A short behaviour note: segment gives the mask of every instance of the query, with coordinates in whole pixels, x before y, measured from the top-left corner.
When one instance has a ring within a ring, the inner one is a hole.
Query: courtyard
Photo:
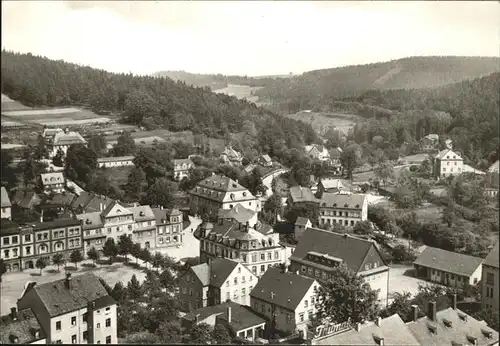
[[[405,265],[391,264],[389,272],[389,305],[392,300],[391,298],[395,292],[401,293],[406,292],[412,293],[412,297],[418,293],[418,288],[419,284],[426,284],[427,281],[417,278],[413,277],[413,266],[409,265]]]

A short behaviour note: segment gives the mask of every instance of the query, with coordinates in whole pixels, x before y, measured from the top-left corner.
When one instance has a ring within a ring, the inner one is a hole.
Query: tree
[[[65,164],[65,169],[64,174],[70,179],[81,183],[85,185],[89,183],[92,173],[96,170],[97,166],[97,155],[93,151],[82,144],[74,144],[69,147],[67,152]]]
[[[159,178],[155,180],[154,184],[149,187],[145,195],[142,200],[142,204],[147,204],[153,206],[162,206],[166,208],[172,208],[174,205],[174,194],[177,192],[178,186],[177,184],[165,178]]]
[[[1,163],[1,183],[8,191],[17,185],[18,175],[15,170],[12,166],[13,158],[11,154],[7,151],[5,151],[0,155]]]
[[[415,254],[411,251],[409,250],[407,246],[403,245],[398,245],[393,249],[392,256],[393,254],[393,259],[397,262],[404,263],[408,263],[414,261],[416,258]]]
[[[126,336],[124,343],[127,344],[143,344],[148,345],[157,344],[161,343],[159,337],[154,334],[147,332],[141,332],[128,335]]]
[[[58,269],[56,270],[60,271],[60,265],[63,265],[64,263],[64,257],[62,253],[57,253],[55,254],[54,254],[52,259],[52,263],[57,266]]]
[[[107,143],[106,138],[104,135],[100,134],[95,134],[89,137],[87,141],[88,142],[88,146],[91,150],[95,152],[97,156],[101,156],[103,151],[105,151],[107,147]]]
[[[42,275],[42,271],[47,265],[46,260],[43,258],[38,258],[35,264],[35,267],[38,269],[40,269],[40,275]]]
[[[481,321],[485,321],[488,325],[490,327],[495,330],[500,330],[499,312],[491,308],[482,308],[481,310],[476,313],[472,316]]]
[[[232,342],[232,338],[227,327],[223,324],[219,324],[221,323],[215,325],[211,335],[212,337],[212,343],[215,344],[231,344]]]
[[[371,222],[367,220],[363,221],[361,221],[356,223],[353,229],[353,232],[356,234],[370,235],[373,231],[371,224]]]
[[[118,250],[118,254],[122,255],[123,256],[124,254],[127,264],[128,262],[128,255],[132,253],[132,248],[134,244],[130,235],[129,235],[124,234],[119,237],[117,245]]]
[[[127,184],[125,186],[125,190],[131,199],[140,200],[144,191],[147,187],[146,175],[141,167],[134,167],[130,172],[128,176]]]
[[[135,274],[134,274],[129,282],[127,286],[127,294],[130,299],[136,299],[142,297],[143,293],[142,287],[137,278]]]
[[[197,344],[201,344],[205,345],[210,343],[211,341],[212,330],[211,326],[205,323],[200,323],[196,325],[190,330],[189,336],[190,342],[191,343]]]
[[[123,156],[132,155],[135,153],[136,149],[135,141],[132,137],[129,132],[125,132],[117,138],[117,142],[114,146],[112,150],[113,155],[116,156]]]
[[[96,262],[99,260],[100,256],[100,252],[95,249],[95,247],[91,247],[88,251],[87,254],[88,258],[92,260],[93,261],[93,265],[96,266]]]
[[[97,193],[102,194],[109,197],[119,199],[120,197],[119,190],[115,184],[109,177],[109,175],[102,171],[97,171],[92,174],[88,180],[87,187],[88,190]]]
[[[75,264],[75,265],[78,269],[78,263],[82,261],[83,259],[83,257],[80,251],[79,250],[75,250],[71,252],[70,257],[70,261]]]
[[[401,317],[404,322],[408,322],[412,320],[413,316],[412,315],[412,307],[411,309],[412,301],[412,295],[408,292],[404,292],[400,293],[396,291],[393,295],[393,300],[391,304],[385,309],[381,311],[381,317],[388,317],[394,315],[392,314],[397,314]]]
[[[64,167],[64,152],[60,149],[59,149],[56,154],[52,159],[52,162],[54,166],[60,167]]]
[[[444,208],[442,212],[441,219],[443,223],[447,224],[447,226],[451,228],[453,225],[456,219],[455,214],[455,210],[452,204],[450,204]]]
[[[37,145],[34,152],[34,156],[35,160],[39,161],[39,160],[43,159],[48,156],[48,151],[45,144],[45,140],[41,134],[39,134],[37,138]]]
[[[141,244],[139,243],[134,243],[132,247],[130,252],[132,256],[134,256],[136,259],[136,265],[142,251],[141,247]]]
[[[338,323],[342,323],[346,321],[350,318],[353,323],[360,323],[367,320],[372,320],[377,316],[379,307],[377,303],[377,298],[378,292],[371,289],[369,284],[364,281],[364,279],[342,264],[331,271],[331,278],[324,282],[320,288],[318,294],[319,301],[317,305],[318,313],[318,317],[325,318],[330,318],[332,322]]]
[[[34,155],[32,155],[33,151],[32,147],[28,146],[27,150],[23,154],[23,160],[17,165],[22,172],[25,185],[26,186],[31,184],[35,184],[36,178],[42,173],[46,172],[47,164],[40,162],[36,160]]]
[[[384,187],[386,185],[387,181],[387,180],[391,180],[394,176],[394,167],[392,163],[387,161],[385,162],[380,163],[375,167],[374,172],[374,173],[382,182]]]
[[[319,216],[319,206],[317,203],[310,202],[306,203],[301,203],[293,206],[289,208],[285,211],[285,219],[291,223],[294,224],[298,216],[299,217],[308,218],[313,225],[317,225]]]
[[[144,248],[141,251],[140,255],[140,259],[146,263],[146,269],[148,264],[151,260],[151,254],[149,250],[150,249]]]
[[[182,344],[184,337],[184,332],[181,325],[178,321],[171,321],[167,322],[161,322],[157,332],[162,344]]]
[[[159,252],[155,252],[154,257],[153,255],[151,261],[153,268],[157,268],[157,272],[158,271],[160,266],[164,263],[164,259],[163,255]]]
[[[118,281],[113,288],[110,295],[119,303],[124,302],[127,298],[127,291],[122,282],[120,281]]]
[[[103,254],[108,257],[109,257],[109,262],[110,266],[112,264],[114,259],[117,255],[118,253],[118,249],[113,238],[107,238],[104,244],[103,249]]]
[[[99,277],[99,281],[101,284],[105,289],[108,294],[111,294],[112,290],[112,289],[109,285],[103,278]]]
[[[353,176],[354,169],[358,166],[361,155],[359,146],[355,145],[356,144],[352,144],[347,147],[343,151],[340,157],[340,162],[341,160],[342,165],[347,173],[349,179],[352,180]]]

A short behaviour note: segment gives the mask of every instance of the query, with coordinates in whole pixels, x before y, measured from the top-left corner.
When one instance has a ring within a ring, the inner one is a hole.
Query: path
[[[285,168],[281,169],[279,169],[273,172],[264,178],[262,180],[263,185],[267,187],[266,194],[266,195],[261,197],[260,199],[263,204],[268,198],[269,198],[273,195],[272,186],[271,187],[273,179],[273,178],[289,171],[289,169]]]

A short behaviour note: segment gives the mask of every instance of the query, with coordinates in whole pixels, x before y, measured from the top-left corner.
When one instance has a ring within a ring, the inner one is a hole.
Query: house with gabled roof
[[[228,221],[235,220],[241,224],[246,224],[248,221],[252,226],[258,222],[257,217],[258,213],[251,209],[246,208],[238,203],[231,209],[220,209],[218,213],[218,220],[222,219]]]
[[[166,209],[162,207],[152,209],[156,219],[156,245],[153,247],[160,247],[181,246],[183,243],[183,237],[182,233],[183,229],[183,214],[177,209]]]
[[[65,190],[66,184],[65,178],[62,172],[54,172],[50,173],[41,173],[40,177],[43,189],[45,193],[61,193]]]
[[[499,310],[499,301],[500,289],[499,283],[500,279],[499,250],[499,246],[500,242],[497,242],[482,263],[482,276],[481,280],[482,292],[481,296],[482,300],[482,307],[485,309],[490,309],[498,314]]]
[[[126,208],[133,213],[134,224],[132,234],[132,240],[136,243],[140,243],[142,248],[151,248],[156,246],[156,219],[155,215],[153,211],[149,205],[142,205],[133,207]]]
[[[32,310],[28,309],[17,311],[17,307],[12,307],[9,315],[2,316],[0,319],[0,344],[47,344],[47,338]]]
[[[312,158],[321,161],[329,161],[330,159],[330,155],[327,149],[323,145],[314,144],[310,145],[306,145],[305,148],[305,154]]]
[[[173,162],[173,166],[174,178],[179,181],[183,180],[185,178],[189,178],[189,170],[195,167],[194,163],[189,158],[187,159],[174,159]]]
[[[81,134],[75,131],[69,131],[69,129],[63,130],[58,128],[56,129],[45,129],[42,135],[44,138],[48,153],[48,158],[50,159],[57,155],[58,152],[61,151],[65,157],[70,146],[74,144],[78,144],[87,145],[87,141],[81,136]]]
[[[292,333],[298,330],[307,331],[307,326],[316,314],[317,291],[321,285],[314,279],[304,276],[294,272],[290,272],[286,269],[271,267],[261,278],[250,294],[251,300],[251,308],[268,319],[270,327],[286,333]]]
[[[445,250],[438,248],[427,246],[413,263],[415,270],[417,276],[433,282],[452,287],[464,287],[468,285],[476,285],[481,278],[482,272],[482,258],[472,256]]]
[[[3,219],[7,219],[11,220],[11,209],[12,205],[8,194],[6,189],[3,185],[0,190],[1,194],[0,196],[1,210],[1,218]]]
[[[117,305],[113,298],[109,295],[97,276],[91,273],[86,273],[73,277],[67,272],[66,278],[42,284],[38,284],[34,282],[28,282],[17,304],[19,310],[31,309],[47,338],[47,343],[79,344],[83,343],[94,344],[100,343],[117,344]]]
[[[421,150],[426,152],[428,151],[432,151],[438,149],[439,145],[439,135],[437,134],[429,134],[420,139],[420,146]]]
[[[384,303],[387,301],[389,273],[389,268],[382,257],[380,252],[375,242],[346,234],[341,234],[316,228],[308,228],[298,242],[293,254],[289,259],[291,263],[290,268],[291,271],[298,271],[303,275],[313,278],[319,281],[333,279],[331,272],[338,266],[342,264],[358,275],[362,276],[372,289],[379,290],[378,300]]]
[[[354,227],[358,222],[367,220],[368,216],[368,198],[363,194],[355,194],[348,192],[332,193],[324,192],[319,200],[319,218],[318,223],[323,228],[330,228],[335,224],[339,224],[346,227]]]
[[[318,183],[318,192],[321,194],[327,192],[334,192],[336,193],[346,191],[350,191],[351,189],[347,181],[343,179],[333,178],[328,178],[324,179],[320,179]]]
[[[223,152],[220,156],[221,159],[224,163],[234,165],[241,165],[241,163],[243,159],[243,157],[240,152],[239,152],[234,149],[229,145],[230,146],[226,146]]]
[[[239,262],[224,258],[219,257],[214,259],[208,263],[204,263],[191,267],[183,276],[179,278],[179,285],[180,293],[179,298],[183,307],[187,311],[208,306],[218,305],[227,301],[232,301],[242,305],[250,305],[249,296],[250,292],[257,282],[259,278]]]
[[[83,191],[72,203],[71,208],[77,213],[85,213],[98,212],[102,211],[110,204],[114,201],[114,200],[106,196],[97,194],[90,192]]]
[[[319,203],[319,199],[314,195],[310,188],[299,186],[292,186],[289,190],[289,195],[287,201],[288,206],[292,206],[299,203]]]
[[[312,225],[311,221],[307,218],[301,217],[297,217],[297,218],[294,225],[294,239],[297,241],[301,238],[306,229],[312,227]]]
[[[36,192],[23,189],[17,189],[14,194],[12,200],[12,204],[18,208],[31,210],[41,203],[41,199]]]
[[[444,178],[448,176],[453,176],[462,174],[464,170],[464,166],[463,159],[459,154],[455,152],[450,149],[445,149],[436,154],[434,158],[434,162],[433,173],[434,177],[439,178]]]

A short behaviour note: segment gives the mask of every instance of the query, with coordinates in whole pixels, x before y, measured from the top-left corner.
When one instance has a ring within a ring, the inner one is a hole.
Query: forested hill
[[[229,132],[235,133],[255,128],[258,134],[265,129],[280,127],[275,141],[283,140],[285,144],[297,146],[317,141],[316,135],[310,126],[298,121],[285,118],[258,107],[254,104],[226,95],[213,93],[207,88],[197,88],[189,86],[182,82],[176,82],[169,78],[146,76],[134,76],[130,74],[117,74],[64,62],[52,60],[30,54],[20,54],[2,50],[1,69],[1,80],[2,92],[11,98],[29,106],[52,106],[87,105],[93,109],[119,111],[125,121],[151,128],[164,128],[174,131],[188,130],[213,136],[227,136]]]
[[[260,97],[260,101],[278,104],[288,103],[287,107],[293,109],[309,109],[323,105],[333,99],[339,99],[356,96],[368,90],[405,89],[432,88],[476,78],[500,71],[500,58],[492,57],[411,57],[387,62],[311,71],[290,79],[275,79],[274,83],[256,91],[256,95]]]

